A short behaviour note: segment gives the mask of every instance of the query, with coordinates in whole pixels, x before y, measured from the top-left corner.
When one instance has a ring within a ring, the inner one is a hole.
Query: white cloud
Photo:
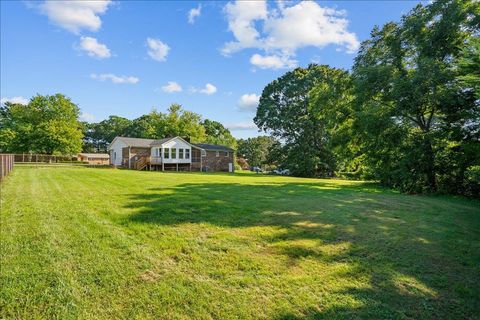
[[[83,121],[89,122],[91,123],[95,121],[96,119],[97,118],[93,115],[89,113],[83,112],[80,117],[80,120]]]
[[[268,12],[267,7],[267,3],[264,1],[238,1],[234,3],[229,2],[225,7],[229,23],[229,29],[234,35],[237,41],[226,43],[222,51],[223,54],[228,55],[244,48],[253,48],[261,46],[261,42],[259,38],[260,35],[254,24],[256,20],[263,20],[267,19]]]
[[[223,55],[229,55],[246,48],[255,48],[263,51],[266,56],[254,55],[251,59],[252,63],[257,62],[258,66],[263,65],[269,68],[289,68],[296,65],[296,61],[291,59],[299,48],[311,46],[322,48],[328,45],[335,45],[351,53],[355,52],[360,45],[355,33],[348,31],[348,21],[345,17],[345,11],[324,7],[313,1],[303,1],[288,7],[282,2],[277,2],[276,7],[269,10],[266,1],[238,1],[229,3],[224,7],[229,23],[229,29],[235,37],[235,41],[226,43],[222,49]]]
[[[258,129],[258,127],[252,122],[241,122],[239,123],[232,124],[228,124],[227,123],[226,128],[233,131],[246,130],[251,130]]]
[[[193,8],[189,10],[188,15],[188,21],[190,24],[194,24],[195,23],[195,19],[201,15],[201,3],[197,8]]]
[[[253,111],[257,109],[259,102],[260,96],[253,93],[251,94],[245,94],[241,96],[237,103],[238,109],[240,110]]]
[[[259,54],[254,54],[250,59],[250,63],[259,68],[264,69],[277,69],[292,68],[296,67],[298,61],[290,59],[288,56],[284,56],[270,55],[263,56]]]
[[[29,102],[29,100],[25,98],[20,96],[15,96],[17,97],[7,98],[5,97],[0,99],[0,103],[3,104],[7,102],[14,103],[14,104],[18,104],[27,105]]]
[[[100,29],[102,22],[99,16],[107,11],[108,7],[111,3],[111,0],[99,1],[78,1],[70,0],[68,1],[46,1],[39,6],[41,12],[47,16],[51,22],[73,33],[78,34],[83,28],[91,31],[97,31]]]
[[[158,39],[151,38],[147,38],[147,45],[149,49],[147,53],[153,59],[159,61],[165,61],[167,56],[170,49],[170,47],[169,46]]]
[[[200,92],[205,94],[209,95],[213,94],[217,92],[217,89],[213,84],[207,83],[204,89],[201,89]]]
[[[180,92],[182,91],[182,88],[177,82],[173,81],[169,81],[166,85],[161,87],[161,89],[165,92],[171,93]]]
[[[321,6],[315,2],[311,1],[304,1],[299,4],[281,9],[281,17],[266,20],[265,27],[264,27],[267,34],[266,43],[267,47],[277,48],[291,52],[294,52],[297,48],[309,46],[323,47],[327,45],[332,44],[345,47],[349,52],[353,52],[357,50],[360,44],[355,34],[348,31],[348,20],[345,19],[345,11]]]
[[[104,44],[98,42],[97,39],[90,37],[82,36],[80,39],[80,44],[79,48],[84,51],[87,52],[88,56],[89,56],[101,59],[107,58],[111,57],[111,53],[107,46]]]
[[[204,88],[190,88],[190,91],[195,93],[197,92],[202,93],[207,95],[211,95],[217,92],[217,87],[210,83],[207,83]]]
[[[130,84],[135,84],[140,81],[137,77],[129,76],[117,76],[113,74],[92,74],[89,76],[93,79],[96,79],[102,81],[107,81],[107,80],[117,84],[121,84],[125,83]]]

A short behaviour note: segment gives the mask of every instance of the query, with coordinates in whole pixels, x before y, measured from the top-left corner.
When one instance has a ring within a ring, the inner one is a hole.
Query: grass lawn
[[[11,319],[246,319],[251,318],[274,319],[480,319],[480,203],[465,199],[403,195],[366,183],[243,174],[205,174],[146,172],[76,167],[17,167],[2,185],[1,231],[0,318]]]

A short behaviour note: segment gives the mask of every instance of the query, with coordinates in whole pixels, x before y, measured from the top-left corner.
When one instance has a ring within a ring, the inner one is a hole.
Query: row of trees
[[[238,140],[237,155],[247,159],[250,166],[271,164],[287,168],[294,174],[300,176],[346,176],[351,178],[374,179],[405,192],[443,192],[472,195],[480,195],[480,2],[468,0],[440,0],[426,6],[419,5],[397,23],[389,23],[372,31],[371,38],[363,42],[351,72],[322,65],[313,65],[291,71],[270,83],[263,91],[254,121],[258,127],[271,135]],[[181,105],[173,104],[165,113],[153,111],[134,120],[113,116],[98,123],[79,122],[79,108],[62,94],[52,96],[34,96],[26,106],[8,103],[0,108],[0,151],[57,154],[71,154],[80,151],[104,151],[115,136],[127,136],[143,138],[161,138],[171,136],[187,137],[193,142],[207,142],[235,147],[237,142],[223,125],[182,109]]]
[[[207,119],[203,120],[200,115],[190,111],[184,110],[179,104],[173,104],[168,109],[166,114],[155,110],[147,114],[133,120],[113,115],[107,119],[97,123],[84,123],[84,130],[85,136],[83,149],[86,151],[106,151],[108,144],[117,136],[124,136],[142,138],[158,139],[166,137],[180,136],[190,139],[191,142],[202,142],[225,145],[234,148],[236,147],[236,141],[228,129],[224,127],[221,123]]]
[[[117,136],[124,136],[153,139],[176,136],[188,138],[193,142],[202,142],[226,145],[236,149],[236,141],[228,130],[221,123],[207,119],[203,120],[200,115],[193,112],[184,110],[180,105],[176,104],[171,105],[166,113],[154,111],[133,120],[128,119],[114,115],[98,123],[79,122],[80,109],[70,99],[61,94],[48,96],[38,95],[32,98],[27,105],[17,104],[6,102],[0,109],[0,152],[23,153],[60,154],[75,154],[81,151],[88,152],[105,152],[109,143]]]
[[[80,112],[79,108],[68,98],[60,94],[49,96],[44,96],[38,95],[32,98],[27,105],[17,104],[6,102],[0,109],[0,152],[23,153],[62,154],[73,154],[79,152],[82,147],[82,125],[78,120]]]
[[[258,127],[269,133],[283,145],[276,157],[278,164],[287,167],[295,174],[301,176],[318,176],[347,175],[378,180],[387,185],[408,192],[442,192],[472,194],[480,192],[479,166],[480,162],[480,40],[480,3],[475,1],[441,0],[426,6],[419,5],[398,23],[389,23],[372,31],[370,40],[363,42],[351,72],[314,64],[305,69],[299,68],[287,73],[268,85],[263,91],[254,121]]]

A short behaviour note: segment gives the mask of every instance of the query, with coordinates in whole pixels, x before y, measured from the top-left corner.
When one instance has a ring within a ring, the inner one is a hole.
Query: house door
[[[229,163],[228,166],[229,172],[233,172],[233,163]]]

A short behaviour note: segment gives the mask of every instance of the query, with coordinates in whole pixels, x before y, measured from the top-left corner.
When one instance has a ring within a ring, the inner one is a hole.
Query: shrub
[[[465,195],[480,198],[480,166],[472,166],[468,168],[465,174]]]

